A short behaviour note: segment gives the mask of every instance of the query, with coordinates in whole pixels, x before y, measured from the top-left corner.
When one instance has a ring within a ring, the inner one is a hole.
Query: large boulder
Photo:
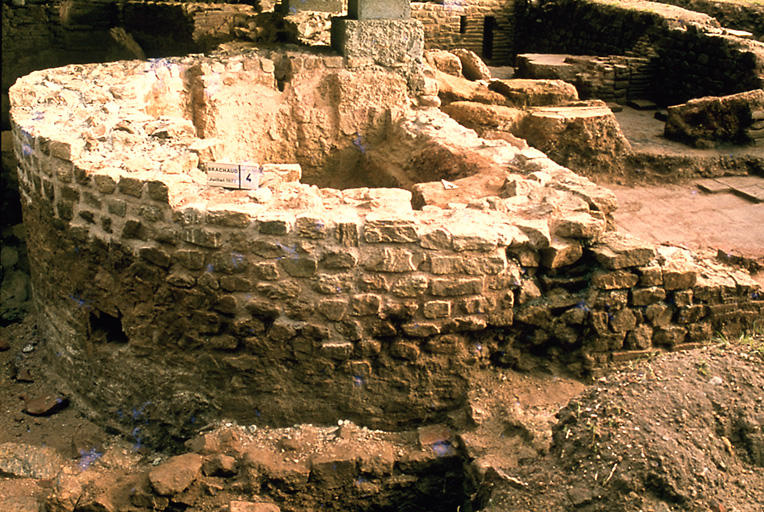
[[[591,101],[572,106],[542,107],[534,108],[523,121],[517,135],[526,139],[528,143],[544,152],[557,163],[568,167],[577,172],[588,175],[600,173],[616,174],[623,169],[625,158],[631,151],[631,147],[611,110],[603,102]]]
[[[488,67],[477,54],[464,48],[452,50],[452,53],[460,59],[462,66],[462,72],[465,78],[472,80],[489,80],[491,77],[491,73]]]
[[[712,147],[719,142],[744,143],[751,141],[746,132],[754,123],[754,112],[764,109],[764,90],[757,89],[750,91],[719,97],[710,96],[690,100],[686,103],[667,107],[668,116],[665,127],[665,137],[699,147]]]
[[[494,79],[489,84],[489,89],[505,96],[510,104],[518,106],[539,106],[562,105],[579,99],[577,91],[573,84],[560,80],[530,79]]]

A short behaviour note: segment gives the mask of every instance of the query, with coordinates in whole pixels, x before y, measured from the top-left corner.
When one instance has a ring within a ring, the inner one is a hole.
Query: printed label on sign
[[[240,179],[240,170],[238,164],[217,163],[206,163],[206,169],[208,180],[208,185],[221,187],[239,189],[241,184]]]
[[[241,179],[240,188],[245,189],[258,189],[262,173],[262,167],[255,164],[246,164],[240,166],[240,175]]]

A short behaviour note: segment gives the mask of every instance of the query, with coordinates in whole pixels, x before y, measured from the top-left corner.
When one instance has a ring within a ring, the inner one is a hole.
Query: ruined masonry
[[[130,424],[118,413],[145,404],[142,442],[160,444],[184,439],[208,421],[227,417],[249,424],[333,423],[342,418],[367,426],[394,430],[441,419],[465,405],[470,371],[477,366],[524,367],[532,357],[550,358],[581,374],[595,374],[608,364],[707,341],[715,332],[736,333],[763,316],[762,290],[744,273],[702,260],[680,247],[654,247],[611,230],[610,215],[616,207],[614,195],[532,149],[501,140],[484,140],[436,109],[411,107],[412,84],[421,51],[421,30],[400,2],[356,2],[336,27],[342,56],[311,50],[248,49],[238,53],[71,66],[35,72],[19,80],[11,90],[14,151],[18,159],[36,307],[41,316],[49,358],[65,389],[104,423],[127,432]],[[214,162],[254,162],[263,170],[258,189],[232,190],[209,185],[205,169]],[[392,42],[387,50],[357,59],[377,45],[376,35]],[[401,161],[379,161],[393,147]]]

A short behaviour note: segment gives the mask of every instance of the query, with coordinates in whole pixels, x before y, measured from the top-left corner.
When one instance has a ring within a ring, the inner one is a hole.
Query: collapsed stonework
[[[50,363],[68,390],[100,420],[145,443],[166,444],[184,439],[209,420],[226,417],[253,424],[331,423],[346,417],[367,426],[394,430],[442,418],[464,406],[471,369],[492,365],[526,368],[537,355],[557,360],[575,373],[592,373],[610,363],[709,339],[714,331],[738,332],[763,314],[759,287],[743,272],[703,262],[684,249],[651,246],[611,230],[608,217],[616,206],[613,195],[526,145],[482,139],[435,109],[412,109],[406,76],[366,59],[356,61],[316,50],[286,51],[241,48],[233,54],[74,66],[32,73],[11,88],[14,149],[18,158],[36,307],[42,316]],[[239,191],[210,186],[205,170],[218,161],[251,162],[260,186]],[[147,421],[135,430],[126,411],[139,408]]]

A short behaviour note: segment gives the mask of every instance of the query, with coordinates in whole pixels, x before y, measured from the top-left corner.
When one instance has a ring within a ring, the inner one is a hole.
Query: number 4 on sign
[[[243,189],[257,189],[259,186],[260,179],[262,172],[262,167],[255,165],[240,165],[241,179],[240,187]]]

